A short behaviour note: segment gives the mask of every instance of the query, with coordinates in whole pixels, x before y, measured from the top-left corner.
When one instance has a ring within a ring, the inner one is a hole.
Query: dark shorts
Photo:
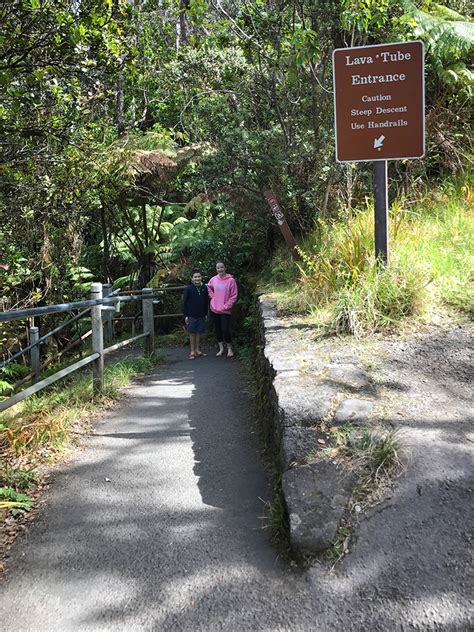
[[[194,318],[196,317],[188,317],[187,331],[191,334],[201,334],[205,332],[205,327],[206,323],[204,317]]]

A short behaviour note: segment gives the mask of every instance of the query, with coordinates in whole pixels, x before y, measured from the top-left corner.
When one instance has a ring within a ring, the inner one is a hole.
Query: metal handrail
[[[41,345],[51,336],[57,333],[63,329],[67,326],[73,323],[83,317],[90,312],[90,308],[81,312],[60,325],[58,327],[42,336],[36,341],[21,349],[13,355],[8,358],[0,363],[0,369],[4,368],[7,365],[11,362],[25,354],[32,349],[37,346]]]
[[[93,298],[89,300],[21,310],[16,310],[0,313],[0,322],[5,322],[32,317],[69,311],[80,308],[87,308],[82,312],[68,319],[52,331],[37,339],[27,347],[5,362],[1,364],[0,368],[16,357],[30,351],[33,372],[28,377],[38,380],[29,387],[5,400],[0,402],[0,412],[23,400],[53,383],[88,364],[93,364],[93,386],[94,392],[100,392],[104,387],[104,355],[141,339],[145,340],[144,350],[145,354],[154,354],[154,323],[153,304],[161,302],[156,298],[161,295],[149,288],[144,288],[139,295],[116,296],[120,291],[119,289],[102,299],[103,286],[99,283],[93,283],[91,287],[91,294]],[[87,314],[90,310],[91,317],[92,354],[47,378],[39,381],[39,355],[35,354],[34,360],[32,350],[39,347],[46,339]],[[104,312],[108,312],[109,319],[111,307],[103,307],[119,302],[130,302],[142,301],[142,307],[143,333],[115,344],[104,349]]]
[[[184,290],[186,286],[186,285],[182,284],[184,285],[168,286],[164,286],[160,288],[153,288],[154,291],[161,292],[173,290]],[[127,291],[126,290],[122,292],[127,295],[132,295],[138,293],[139,293],[143,290],[139,290]],[[119,296],[121,293],[120,291]]]
[[[21,310],[13,310],[5,312],[0,312],[0,322],[8,322],[14,320],[29,318],[35,316],[39,316],[70,311],[81,308],[90,308],[99,305],[104,305],[113,304],[117,302],[121,302],[138,301],[158,298],[160,294],[150,293],[150,294],[134,296],[131,295],[108,298],[89,300],[42,307],[32,308]]]
[[[63,369],[22,391],[3,401],[0,401],[0,412],[1,412],[25,399],[31,395],[52,384],[62,378],[94,361],[99,358],[99,353],[95,352],[90,355]]]
[[[30,344],[5,360],[0,363],[0,370],[19,357],[20,357],[35,347],[43,344],[48,338],[57,333],[86,315],[89,313],[91,308],[89,308],[68,319],[57,327],[39,338],[38,340]],[[111,298],[112,296],[117,295],[120,289],[118,289],[110,294],[109,294],[107,298]]]

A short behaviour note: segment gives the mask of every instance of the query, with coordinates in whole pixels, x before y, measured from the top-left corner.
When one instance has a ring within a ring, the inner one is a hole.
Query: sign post
[[[376,261],[388,265],[388,220],[387,169],[388,163],[385,161],[377,161],[373,163],[374,208],[375,240],[375,253]]]
[[[375,225],[375,248],[377,260],[388,263],[387,204],[387,160],[423,158],[425,151],[424,83],[424,50],[422,41],[412,41],[351,48],[337,49],[333,52],[333,69],[336,153],[337,162],[353,162],[374,161]]]
[[[299,259],[296,247],[296,242],[292,232],[288,224],[274,192],[270,190],[265,190],[263,194],[269,205],[272,213],[277,222],[289,249],[293,260]]]

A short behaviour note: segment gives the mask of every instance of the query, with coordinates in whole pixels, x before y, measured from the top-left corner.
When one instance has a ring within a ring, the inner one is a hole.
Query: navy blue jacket
[[[207,316],[208,312],[209,299],[207,287],[203,282],[198,289],[192,282],[184,289],[183,302],[183,313],[185,317],[201,318]]]

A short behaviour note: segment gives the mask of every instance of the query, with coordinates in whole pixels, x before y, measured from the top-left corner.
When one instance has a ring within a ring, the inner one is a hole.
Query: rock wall
[[[278,456],[278,462],[282,477],[282,489],[289,515],[291,544],[295,550],[303,554],[313,554],[328,548],[336,535],[339,523],[350,498],[355,482],[350,473],[331,460],[330,455],[331,439],[330,428],[344,424],[362,425],[366,423],[372,411],[375,388],[355,353],[336,340],[317,341],[311,326],[302,325],[279,315],[271,301],[263,296],[258,298],[258,315],[261,354],[260,358],[261,378],[268,390],[273,444]]]

